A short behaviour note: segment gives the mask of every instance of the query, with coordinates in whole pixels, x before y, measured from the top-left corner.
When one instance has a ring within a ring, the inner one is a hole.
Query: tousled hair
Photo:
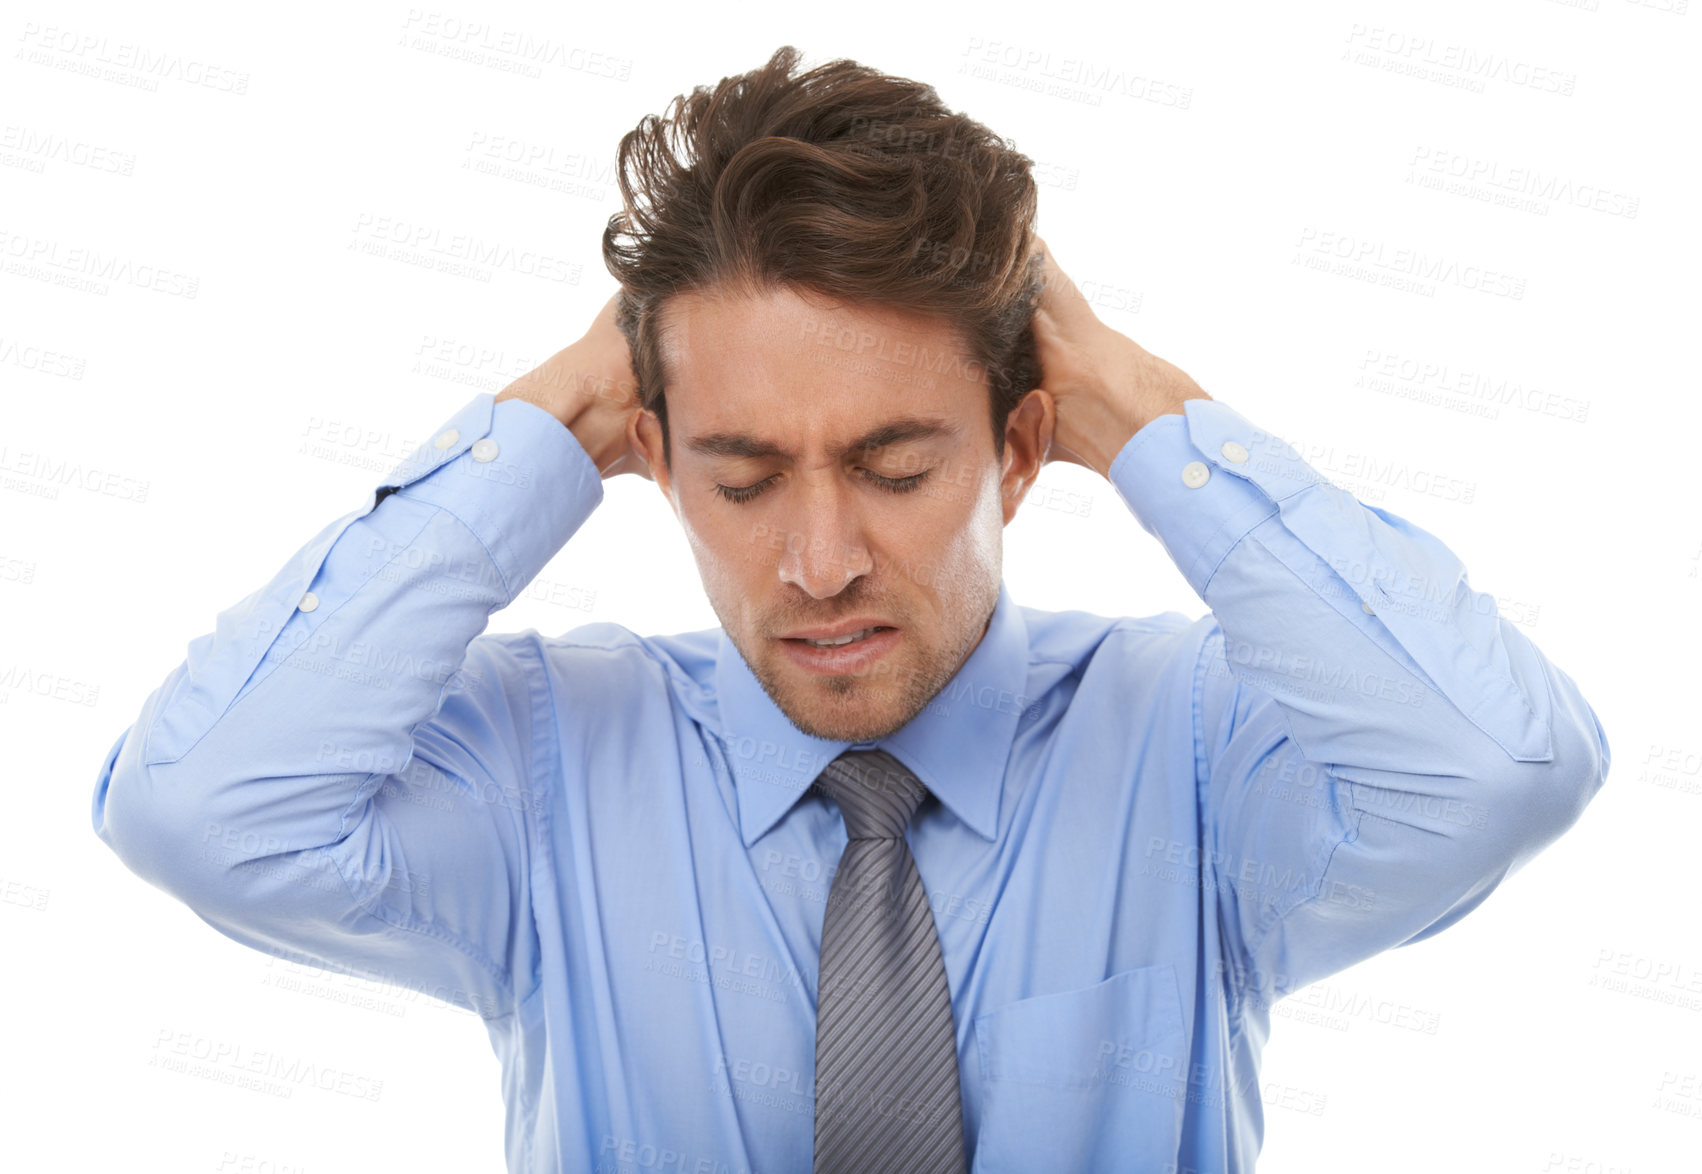
[[[932,316],[949,324],[987,377],[995,451],[1002,456],[1008,414],[1040,377],[1031,322],[1041,287],[1040,263],[1030,241],[1037,200],[1031,160],[979,122],[945,108],[932,87],[838,58],[798,74],[799,50],[783,45],[762,68],[674,97],[662,116],[647,115],[619,143],[617,170],[624,210],[611,216],[602,238],[605,263],[620,284],[616,320],[630,347],[640,403],[658,415],[668,464],[668,432],[659,315],[668,297],[687,292],[753,293],[778,287]]]

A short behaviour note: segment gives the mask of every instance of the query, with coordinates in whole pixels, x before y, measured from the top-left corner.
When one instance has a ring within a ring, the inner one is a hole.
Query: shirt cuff
[[[605,492],[598,469],[569,428],[543,408],[519,398],[496,402],[494,393],[480,393],[397,465],[378,491],[378,501],[391,492],[440,508],[461,521],[483,544],[501,577],[507,604],[515,599],[601,503]]]
[[[1142,526],[1162,544],[1191,586],[1203,599],[1213,574],[1236,543],[1262,521],[1277,513],[1279,500],[1321,480],[1290,445],[1260,430],[1221,400],[1197,398],[1184,401],[1184,414],[1166,413],[1148,422],[1122,448],[1108,470],[1109,479]]]

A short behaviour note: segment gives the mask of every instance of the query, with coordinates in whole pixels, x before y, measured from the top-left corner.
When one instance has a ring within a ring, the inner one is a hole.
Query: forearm
[[[1111,479],[1143,525],[1160,539],[1221,627],[1221,648],[1209,643],[1199,669],[1205,850],[1230,893],[1231,935],[1249,965],[1280,971],[1278,985],[1288,989],[1390,946],[1436,931],[1471,909],[1505,876],[1570,826],[1604,779],[1608,758],[1605,734],[1575,685],[1496,612],[1493,597],[1471,588],[1459,559],[1438,539],[1393,514],[1368,508],[1306,466],[1291,449],[1221,404],[1195,404],[1181,416],[1156,419],[1114,460]]]
[[[389,483],[402,488],[338,520],[295,554],[269,583],[219,615],[215,630],[191,642],[188,657],[147,701],[102,771],[95,802],[96,832],[139,874],[188,898],[223,868],[265,857],[338,844],[380,785],[411,758],[414,729],[433,715],[492,611],[509,604],[601,499],[601,487],[571,437],[538,427],[532,408],[479,396],[404,463]]]
[[[1297,740],[1329,761],[1390,769],[1447,768],[1450,754],[1496,752],[1506,761],[1545,761],[1549,756],[1549,686],[1534,645],[1496,613],[1494,597],[1471,588],[1461,560],[1435,536],[1388,512],[1370,509],[1311,469],[1281,439],[1258,429],[1225,405],[1155,422],[1113,462],[1113,482],[1146,528],[1158,537],[1223,626],[1236,677],[1271,692],[1289,713]],[[1459,728],[1425,730],[1427,711],[1440,711]],[[1446,731],[1452,745],[1435,744]]]

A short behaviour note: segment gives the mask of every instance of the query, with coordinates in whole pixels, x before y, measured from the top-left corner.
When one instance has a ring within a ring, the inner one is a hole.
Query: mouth
[[[894,630],[887,625],[873,625],[845,634],[819,638],[809,637],[785,637],[815,647],[837,647],[859,641],[877,632]]]
[[[899,639],[898,628],[884,625],[872,625],[841,633],[786,637],[781,637],[780,641],[792,662],[812,671],[844,673],[862,668],[872,663],[895,647]]]

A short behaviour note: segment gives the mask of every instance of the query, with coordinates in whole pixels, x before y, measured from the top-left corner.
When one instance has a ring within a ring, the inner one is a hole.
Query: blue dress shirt
[[[581,526],[604,496],[597,470],[570,431],[535,404],[479,394],[360,507],[327,526],[255,592],[221,613],[109,749],[93,794],[93,828],[130,868],[234,940],[275,956],[416,988],[478,1013],[501,1063],[509,1170],[767,1174],[811,1169],[816,976],[825,900],[847,837],[840,814],[808,785],[845,748],[882,745],[930,788],[907,837],[935,914],[955,1012],[967,1152],[974,1171],[1250,1172],[1264,1133],[1257,1072],[1273,1000],[1388,948],[1424,939],[1454,923],[1577,819],[1609,768],[1607,737],[1576,685],[1469,584],[1457,556],[1424,529],[1353,498],[1221,401],[1196,399],[1142,427],[1109,468],[1117,492],[1212,609],[1206,616],[1109,617],[1020,607],[1002,586],[987,632],[948,686],[910,723],[879,743],[830,743],[799,732],[771,702],[720,628],[648,638],[606,621],[561,634],[481,634]]]

